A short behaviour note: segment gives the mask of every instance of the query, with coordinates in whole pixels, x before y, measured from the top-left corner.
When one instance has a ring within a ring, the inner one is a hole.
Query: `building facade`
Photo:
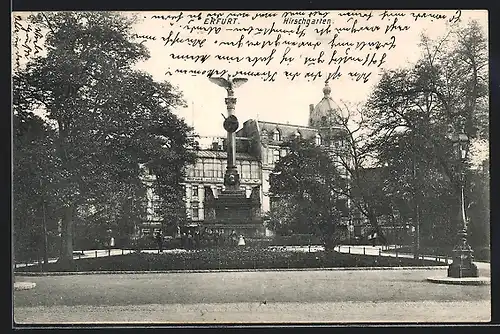
[[[236,132],[236,163],[242,187],[245,191],[248,198],[256,187],[260,195],[261,211],[263,217],[271,209],[272,197],[269,179],[276,163],[290,151],[285,144],[292,138],[314,139],[316,144],[328,148],[334,161],[339,161],[340,156],[347,149],[346,133],[343,127],[339,125],[337,117],[340,109],[330,96],[331,90],[327,83],[323,89],[323,97],[318,104],[309,106],[309,121],[307,126],[270,122],[260,120],[250,119],[244,122],[241,129]],[[184,183],[185,191],[185,202],[189,228],[202,228],[206,213],[204,203],[206,190],[210,189],[216,198],[224,188],[223,179],[226,167],[227,158],[225,138],[216,137],[208,138],[201,138],[199,148],[195,152],[197,160],[194,165],[188,166]],[[151,229],[148,225],[154,226],[158,225],[154,214],[155,196],[152,192],[148,194],[148,218],[142,229]],[[349,175],[345,171],[346,184],[348,184]],[[265,235],[270,236],[273,232],[266,230]],[[350,222],[350,218],[346,216],[346,225]],[[346,207],[350,205],[345,197]],[[344,167],[339,163],[340,171]]]

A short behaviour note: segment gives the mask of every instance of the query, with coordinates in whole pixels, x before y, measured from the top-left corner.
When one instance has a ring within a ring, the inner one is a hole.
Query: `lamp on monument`
[[[458,278],[467,277],[478,277],[477,267],[473,262],[473,252],[467,240],[467,221],[465,207],[465,198],[464,194],[465,182],[465,164],[468,154],[470,141],[467,135],[463,131],[458,134],[454,133],[450,138],[453,146],[453,152],[457,161],[457,167],[459,186],[459,210],[457,222],[459,227],[458,230],[458,241],[453,250],[453,260],[448,269],[448,277]]]

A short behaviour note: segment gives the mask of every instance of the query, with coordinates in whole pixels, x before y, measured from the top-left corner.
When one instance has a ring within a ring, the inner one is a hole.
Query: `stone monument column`
[[[229,75],[227,79],[223,78],[209,78],[210,81],[226,89],[227,93],[227,97],[224,99],[227,107],[227,116],[224,121],[224,128],[227,132],[227,166],[224,177],[224,184],[226,188],[226,192],[235,192],[239,191],[240,179],[236,166],[236,139],[235,133],[239,126],[238,118],[234,114],[235,107],[237,100],[234,96],[234,89],[240,86],[249,80],[245,78],[235,78]]]
[[[228,117],[225,119],[224,126],[227,132],[227,166],[224,178],[224,184],[228,190],[238,190],[240,185],[240,178],[236,166],[236,135],[231,126],[237,130],[238,125],[238,121],[234,113],[235,107],[237,100],[234,96],[234,90],[228,90],[228,96],[225,100],[227,108],[227,113]]]

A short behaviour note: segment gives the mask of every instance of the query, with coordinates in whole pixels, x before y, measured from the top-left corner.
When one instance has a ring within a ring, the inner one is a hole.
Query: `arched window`
[[[281,139],[281,135],[279,130],[277,129],[275,129],[273,133],[273,140],[276,141],[280,141]]]
[[[318,133],[315,138],[316,145],[322,145],[322,138],[320,134]]]

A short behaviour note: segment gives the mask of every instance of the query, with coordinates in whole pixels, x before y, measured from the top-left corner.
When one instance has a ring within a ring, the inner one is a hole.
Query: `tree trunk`
[[[371,226],[379,233],[379,227],[378,220],[375,214],[374,214],[370,212],[367,217],[369,221]]]
[[[417,204],[415,210],[415,222],[414,227],[415,225],[414,245],[414,258],[417,259],[419,258],[420,248],[420,211],[418,203]]]
[[[44,203],[42,208],[43,210],[43,219],[42,224],[43,229],[42,233],[43,251],[43,263],[45,267],[48,263],[48,254],[47,225],[46,218],[45,203]]]
[[[335,246],[335,234],[333,233],[326,233],[323,242],[325,250],[326,251],[333,251]]]
[[[376,215],[371,212],[368,216],[369,221],[371,225],[377,234],[377,237],[380,242],[384,244],[388,243],[387,242],[387,240],[382,230],[379,225],[378,220]]]
[[[62,224],[61,239],[61,246],[59,262],[70,266],[74,263],[73,256],[73,215],[74,209],[73,205],[69,205],[64,208]]]

